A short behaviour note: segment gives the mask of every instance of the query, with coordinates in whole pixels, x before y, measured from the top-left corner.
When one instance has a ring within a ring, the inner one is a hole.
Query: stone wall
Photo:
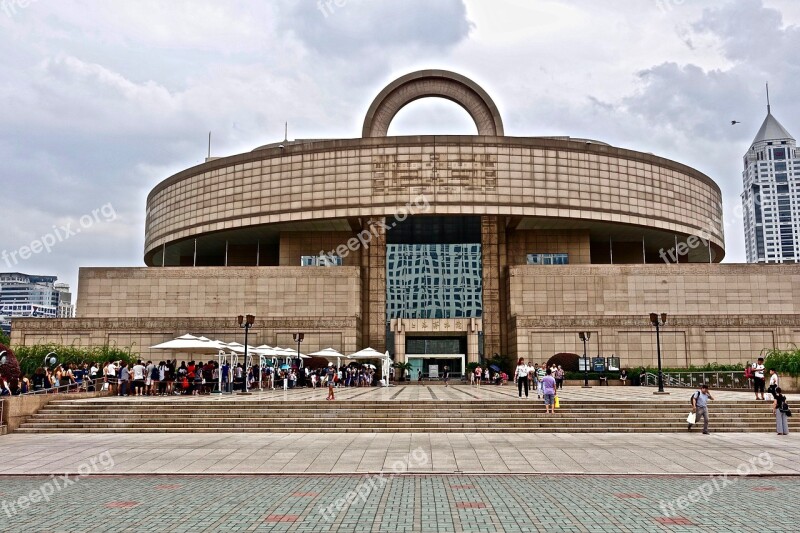
[[[668,312],[668,322],[661,335],[663,365],[677,367],[711,363],[736,364],[754,360],[764,349],[789,347],[793,343],[800,343],[800,265],[720,265],[517,267],[510,268],[513,347],[516,343],[516,354],[542,361],[559,352],[583,353],[583,344],[578,338],[579,331],[591,331],[588,355],[619,356],[624,366],[656,365],[656,335],[647,318],[650,312]]]
[[[195,267],[139,268],[81,268],[79,274],[78,300],[76,314],[77,318],[94,318],[117,317],[121,318],[228,317],[251,313],[259,317],[355,317],[361,314],[360,272],[358,267],[299,267]]]
[[[177,354],[149,349],[152,346],[184,334],[189,333],[223,341],[244,343],[244,332],[238,326],[234,317],[212,318],[90,318],[60,319],[15,319],[12,334],[12,344],[17,345],[51,344],[89,347],[106,345],[123,349],[147,358],[162,359],[171,355],[186,358],[189,354]],[[361,348],[360,321],[357,317],[319,318],[290,317],[266,318],[257,315],[255,324],[249,333],[249,345],[266,344],[273,347],[296,348],[292,338],[293,333],[302,332],[306,335],[301,347],[301,352],[310,353],[329,347],[344,353],[352,353]]]

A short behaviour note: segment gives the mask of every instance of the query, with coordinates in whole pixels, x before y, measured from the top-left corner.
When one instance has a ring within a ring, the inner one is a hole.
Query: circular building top
[[[369,109],[363,125],[362,137],[386,137],[392,120],[403,107],[416,100],[429,97],[439,97],[453,101],[465,109],[473,119],[481,136],[504,136],[504,127],[499,111],[490,96],[477,84],[465,76],[452,72],[441,70],[422,70],[402,76],[387,86],[375,99]]]

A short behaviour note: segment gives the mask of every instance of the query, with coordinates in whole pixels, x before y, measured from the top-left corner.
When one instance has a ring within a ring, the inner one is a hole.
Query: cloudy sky
[[[291,138],[358,137],[367,106],[382,87],[403,73],[427,67],[458,71],[474,79],[493,96],[503,116],[508,136],[565,135],[591,138],[677,160],[704,171],[722,187],[725,200],[727,262],[745,262],[740,210],[741,159],[765,116],[764,82],[770,82],[774,115],[793,133],[800,133],[800,100],[792,93],[800,83],[800,3],[795,0],[459,0],[169,0],[0,0],[0,171],[3,217],[0,251],[17,256],[0,256],[0,269],[55,275],[75,286],[78,266],[141,266],[146,195],[161,179],[204,160],[207,132],[213,131],[213,156],[233,155],[283,138],[283,122],[289,121]],[[398,115],[389,134],[475,133],[466,113],[450,102],[428,99],[410,105]],[[22,260],[18,250],[47,235],[55,244]]]

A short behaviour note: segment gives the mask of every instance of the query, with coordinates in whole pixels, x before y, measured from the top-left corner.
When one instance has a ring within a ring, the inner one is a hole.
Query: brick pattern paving
[[[278,476],[177,477],[174,491],[157,490],[164,483],[150,477],[108,478],[90,476],[49,496],[49,501],[19,506],[18,499],[42,487],[50,477],[4,478],[0,514],[4,531],[93,532],[210,532],[215,531],[298,532],[322,531],[339,532],[596,532],[709,531],[714,532],[789,531],[800,519],[800,507],[784,504],[778,513],[767,501],[753,499],[755,489],[770,488],[770,501],[794,502],[800,497],[800,478],[737,478],[713,491],[702,489],[712,486],[708,478],[632,478],[609,476],[326,476],[320,477]]]

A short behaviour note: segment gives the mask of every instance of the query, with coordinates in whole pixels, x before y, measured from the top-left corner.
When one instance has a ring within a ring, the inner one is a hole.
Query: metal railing
[[[693,372],[663,373],[665,386],[691,388],[697,388],[704,383],[708,384],[711,388],[720,389],[747,389],[751,387],[751,380],[745,378],[743,371],[732,371],[721,372]],[[658,382],[658,376],[654,373],[646,373],[643,385],[648,386],[657,386]]]
[[[21,395],[57,394],[62,393],[72,393],[100,391],[103,387],[105,380],[104,378],[98,378],[94,380],[86,379],[79,383],[73,383],[36,390],[31,390]],[[117,383],[115,379],[113,383]]]

